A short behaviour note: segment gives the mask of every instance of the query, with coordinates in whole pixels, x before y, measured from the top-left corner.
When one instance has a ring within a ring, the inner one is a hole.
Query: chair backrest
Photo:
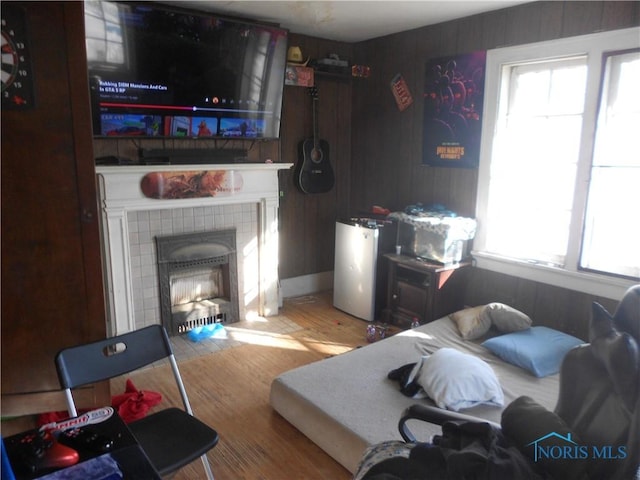
[[[60,383],[66,394],[69,412],[73,416],[77,415],[75,404],[70,389],[110,379],[133,371],[168,357],[187,413],[192,413],[191,409],[173,353],[171,344],[165,328],[161,325],[152,325],[135,331],[93,342],[63,349],[56,356],[55,361]]]
[[[613,316],[600,305],[594,302],[590,331],[590,344],[575,348],[566,355],[561,368],[559,396],[555,411],[573,431],[577,433],[585,444],[598,445],[626,445],[628,452],[622,467],[616,471],[617,464],[608,459],[601,461],[603,471],[598,471],[596,467],[592,467],[597,478],[632,478],[640,464],[640,284],[628,289]]]

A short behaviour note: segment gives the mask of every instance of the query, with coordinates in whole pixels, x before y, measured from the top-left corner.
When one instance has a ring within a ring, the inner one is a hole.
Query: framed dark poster
[[[440,58],[427,61],[425,70],[423,128],[423,164],[435,166],[474,168],[478,167],[480,145],[486,57],[486,51]]]

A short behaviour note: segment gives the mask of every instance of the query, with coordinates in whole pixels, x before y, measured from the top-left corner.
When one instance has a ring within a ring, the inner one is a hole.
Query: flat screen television
[[[277,139],[279,135],[288,34],[287,30],[153,3],[98,1],[85,1],[86,42],[94,137],[128,137],[262,139]]]

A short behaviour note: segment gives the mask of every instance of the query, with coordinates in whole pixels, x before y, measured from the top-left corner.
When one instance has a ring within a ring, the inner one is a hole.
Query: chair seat
[[[191,415],[178,408],[168,408],[147,416],[128,425],[133,434],[136,438],[160,475],[166,475],[194,461],[211,449],[217,444],[219,438],[217,432]]]

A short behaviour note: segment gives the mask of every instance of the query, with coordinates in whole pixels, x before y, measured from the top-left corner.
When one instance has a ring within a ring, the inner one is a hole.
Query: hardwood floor
[[[220,443],[210,452],[209,458],[217,480],[263,480],[297,479],[348,480],[352,475],[270,408],[269,391],[272,379],[284,371],[365,345],[366,323],[332,308],[331,291],[315,295],[285,300],[281,313],[301,328],[288,334],[266,334],[262,332],[247,335],[247,343],[210,354],[180,361],[180,368],[195,414],[220,432]],[[179,402],[178,393],[172,387],[169,367],[160,366],[130,375],[138,389],[167,392],[162,406]],[[202,465],[198,460],[173,476],[174,480],[203,479]],[[124,378],[112,381],[112,394],[124,390]]]

